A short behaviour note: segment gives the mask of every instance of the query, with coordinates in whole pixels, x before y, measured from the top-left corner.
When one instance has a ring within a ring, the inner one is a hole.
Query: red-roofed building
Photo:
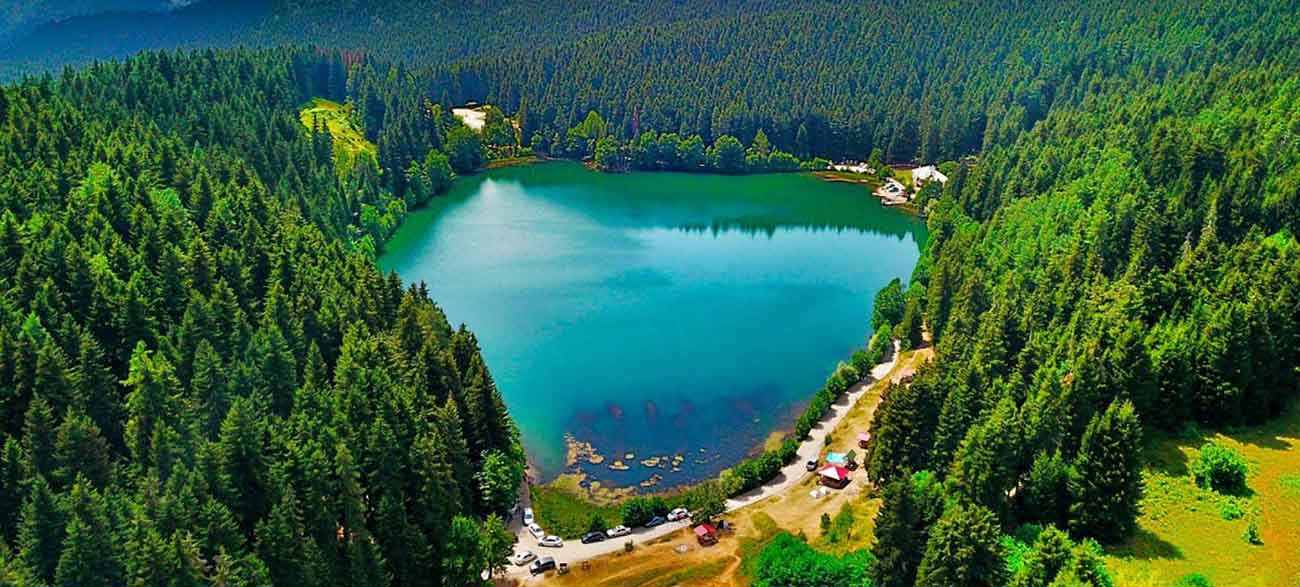
[[[698,540],[701,545],[711,545],[717,543],[717,531],[715,527],[710,524],[702,524],[695,527],[694,532]]]
[[[850,481],[850,473],[847,468],[837,465],[829,465],[819,471],[820,484],[838,489],[842,489],[848,485]]]

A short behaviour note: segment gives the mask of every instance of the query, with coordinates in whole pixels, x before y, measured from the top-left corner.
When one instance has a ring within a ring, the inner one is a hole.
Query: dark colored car
[[[585,534],[581,539],[582,544],[590,544],[604,541],[608,537],[602,532],[592,532]]]
[[[543,557],[533,562],[529,568],[531,575],[537,575],[547,571],[556,569],[556,562],[554,558],[550,557]]]
[[[665,517],[659,516],[653,516],[645,525],[652,528],[663,524],[667,521]]]
[[[818,466],[818,462],[815,460],[811,460],[806,462],[806,470],[810,472],[815,471]]]

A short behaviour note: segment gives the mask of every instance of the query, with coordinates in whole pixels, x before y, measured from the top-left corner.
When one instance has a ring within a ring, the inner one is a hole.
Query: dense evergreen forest
[[[268,45],[287,39],[343,48],[149,54],[0,90],[0,288],[0,415],[4,435],[0,471],[0,574],[19,584],[230,583],[470,585],[503,548],[498,514],[512,503],[523,451],[470,332],[452,327],[423,290],[377,272],[372,258],[406,213],[491,157],[525,151],[591,158],[600,166],[685,170],[785,170],[813,157],[963,162],[929,209],[930,240],[911,282],[882,291],[872,326],[913,346],[933,343],[937,358],[908,385],[891,388],[876,416],[865,465],[884,496],[871,556],[823,564],[844,585],[1109,585],[1096,548],[1130,536],[1141,499],[1142,436],[1188,424],[1239,425],[1267,420],[1295,398],[1300,348],[1300,3],[1087,0],[1076,2],[802,4],[656,3],[555,12],[545,3],[494,3],[421,22],[415,3],[383,2],[362,11],[284,3],[253,36]],[[341,167],[323,128],[303,129],[297,111],[316,96],[349,103],[378,156]],[[822,555],[783,540],[766,556],[761,585],[798,585],[799,560]],[[723,492],[751,487],[779,470],[791,444],[724,474]],[[1004,564],[1003,537],[1025,524],[1042,526],[1023,565],[1013,572]],[[444,112],[467,99],[495,104],[484,133],[474,133]],[[826,406],[850,384],[838,372],[812,405]],[[449,22],[464,26],[464,39],[426,33]],[[864,367],[886,350],[878,343],[860,361]]]
[[[0,308],[0,583],[21,585],[364,584],[472,585],[510,542],[499,517],[513,505],[523,463],[518,437],[470,331],[452,328],[421,286],[408,286],[376,269],[360,219],[374,206],[395,205],[371,164],[340,176],[327,137],[302,127],[296,109],[311,96],[329,95],[341,57],[306,50],[257,53],[156,54],[0,90],[0,177],[3,304]]]
[[[447,64],[473,56],[566,42],[591,34],[633,24],[652,25],[726,15],[751,14],[776,10],[787,4],[770,0],[719,0],[687,4],[676,0],[618,1],[573,0],[562,3],[539,0],[493,0],[477,2],[424,2],[412,0],[209,0],[172,3],[180,8],[163,12],[157,8],[168,0],[79,0],[63,6],[18,6],[12,20],[26,26],[7,38],[0,27],[0,80],[54,70],[66,65],[84,65],[96,59],[122,58],[140,51],[173,48],[220,48],[293,44],[322,46],[373,56],[389,62],[402,61],[424,65]]]

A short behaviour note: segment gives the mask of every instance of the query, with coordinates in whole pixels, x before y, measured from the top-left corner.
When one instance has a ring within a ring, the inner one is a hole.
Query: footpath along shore
[[[849,389],[843,397],[833,405],[823,419],[811,429],[806,440],[800,444],[795,457],[778,475],[760,487],[726,501],[726,513],[732,512],[772,496],[787,493],[797,486],[806,476],[814,474],[806,471],[805,462],[819,458],[827,435],[833,431],[866,393],[870,386],[888,376],[895,366],[900,354],[899,342],[895,341],[891,359],[873,367],[869,376]],[[630,535],[591,544],[583,544],[578,541],[565,541],[563,547],[557,548],[540,547],[537,540],[521,524],[521,516],[516,516],[510,527],[517,537],[515,552],[530,551],[540,557],[553,557],[557,562],[568,563],[572,568],[578,563],[621,551],[628,540],[638,545],[646,543],[691,526],[690,520],[670,522],[654,528],[635,528]],[[507,576],[525,577],[529,575],[527,567],[509,566]],[[526,490],[521,500],[525,508],[529,506]],[[901,378],[904,374],[895,374],[895,379]]]

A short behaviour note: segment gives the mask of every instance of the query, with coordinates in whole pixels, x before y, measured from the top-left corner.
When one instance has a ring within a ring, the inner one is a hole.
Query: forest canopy
[[[1188,424],[1239,425],[1263,422],[1294,400],[1300,353],[1300,6],[1295,2],[1019,2],[963,4],[899,0],[847,6],[831,3],[617,3],[556,12],[551,2],[505,2],[419,21],[405,2],[269,5],[279,21],[230,28],[254,44],[298,43],[300,48],[152,53],[27,80],[0,89],[0,203],[0,578],[11,583],[74,585],[140,583],[472,585],[500,559],[501,521],[522,475],[524,451],[471,331],[452,326],[423,288],[378,272],[373,259],[406,214],[491,158],[525,152],[591,159],[597,167],[720,172],[785,171],[818,157],[950,163],[951,179],[927,208],[930,239],[909,283],[890,283],[870,324],[912,346],[932,343],[937,357],[907,385],[892,386],[876,414],[864,464],[884,497],[871,556],[822,557],[785,538],[768,553],[859,582],[861,565],[874,585],[1108,584],[1095,545],[1125,541],[1141,508],[1142,438]],[[340,166],[329,122],[300,115],[317,98],[338,105],[367,153]],[[710,492],[755,487],[795,452],[792,443],[740,465]],[[802,433],[849,386],[847,365],[836,372],[795,426]],[[1003,537],[1020,527],[1039,527],[1022,569],[1006,569]],[[477,134],[447,112],[469,100],[492,104],[488,131]],[[858,363],[868,368],[889,346],[881,336]],[[781,585],[789,565],[765,570],[764,584]],[[429,35],[429,29],[455,25],[458,35]],[[27,65],[63,64],[55,55]]]

